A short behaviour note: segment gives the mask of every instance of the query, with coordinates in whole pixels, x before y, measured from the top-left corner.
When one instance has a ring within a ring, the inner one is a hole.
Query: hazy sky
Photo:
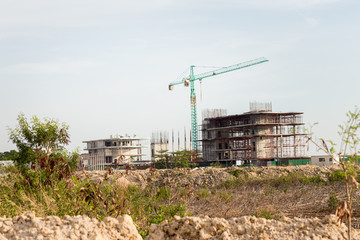
[[[189,89],[178,85],[173,92],[168,91],[168,84],[178,78],[190,65],[209,66],[226,66],[265,56],[270,62],[203,80],[201,102],[198,82],[199,112],[206,108],[226,108],[229,114],[239,114],[249,110],[249,101],[272,101],[274,111],[303,111],[305,123],[320,122],[315,134],[328,139],[337,139],[338,124],[344,121],[346,111],[359,104],[360,76],[359,60],[360,54],[360,2],[356,0],[195,0],[144,0],[138,1],[100,0],[64,0],[60,1],[34,0],[0,0],[0,84],[1,117],[0,122],[0,152],[15,148],[8,140],[7,126],[15,127],[17,115],[22,112],[29,118],[33,115],[57,119],[70,125],[71,141],[70,149],[78,146],[83,148],[82,140],[106,138],[115,133],[128,133],[149,138],[154,130],[182,130],[190,127]]]

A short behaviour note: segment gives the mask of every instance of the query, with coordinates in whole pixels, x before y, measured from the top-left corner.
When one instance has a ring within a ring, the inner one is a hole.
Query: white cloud
[[[226,0],[222,1],[214,0],[201,0],[200,2],[205,6],[212,6],[212,8],[221,8],[228,7],[240,9],[264,9],[283,10],[287,10],[303,8],[310,8],[323,5],[339,2],[341,0]],[[191,6],[190,1],[186,1],[186,2],[183,6],[187,5]]]
[[[154,0],[150,1],[146,0],[121,1],[115,0],[105,0],[101,1],[89,0],[79,0],[75,1],[69,0],[56,1],[34,0],[30,1],[26,0],[19,0],[15,1],[11,0],[2,0],[0,6],[0,26],[1,28],[25,26],[32,27],[36,26],[67,27],[90,26],[101,24],[105,22],[112,23],[111,16],[130,16],[134,14],[144,13],[162,9],[172,5],[175,0]]]
[[[334,3],[340,0],[246,0],[245,5],[262,8],[261,7],[267,8],[269,7],[273,8],[282,7],[290,8],[307,7],[311,7],[319,5]]]
[[[88,61],[77,61],[75,62],[62,62],[44,63],[46,62],[38,63],[30,63],[16,64],[0,68],[0,74],[54,74],[75,73],[82,72],[90,68],[102,65],[101,63],[97,63]]]
[[[315,27],[319,25],[319,21],[317,19],[313,18],[305,17],[304,19],[307,24],[311,27]]]
[[[273,9],[280,10],[284,9],[305,8],[337,2],[340,0],[226,0],[222,1],[214,0],[200,0],[196,1],[184,0],[135,0],[131,1],[107,0],[100,1],[92,0],[79,0],[75,1],[71,0],[52,1],[40,0],[2,0],[0,4],[0,28],[27,27],[39,27],[43,26],[58,27],[75,27],[90,26],[108,24],[125,24],[148,13],[156,13],[158,11],[175,11],[179,14],[191,8],[240,8]]]

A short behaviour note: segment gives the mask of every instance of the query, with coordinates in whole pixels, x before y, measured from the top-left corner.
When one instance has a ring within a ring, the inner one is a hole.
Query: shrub
[[[340,170],[336,170],[331,172],[328,179],[330,183],[331,182],[341,181],[345,180],[346,175],[344,171]]]
[[[214,162],[209,165],[212,167],[217,168],[221,168],[221,164],[218,162]]]
[[[221,187],[227,189],[234,189],[242,185],[244,181],[243,179],[239,178],[235,179],[228,179],[223,182],[220,185],[219,183],[219,187]]]
[[[241,175],[239,174],[244,174],[245,172],[245,171],[241,169],[238,169],[228,172],[229,174],[235,176],[233,177],[238,177]]]
[[[199,197],[201,199],[205,199],[210,196],[211,193],[209,192],[210,191],[204,188],[202,188],[200,189],[196,192],[197,197]]]
[[[274,218],[271,212],[266,209],[261,210],[260,212],[258,211],[253,213],[252,216],[254,216],[258,218],[272,219]]]
[[[233,195],[230,191],[222,190],[220,190],[217,194],[219,199],[223,202],[226,203],[228,203],[233,200],[234,196]]]
[[[334,210],[336,209],[339,203],[339,199],[337,197],[335,193],[331,193],[331,194],[328,200],[328,207]]]
[[[169,198],[170,194],[170,188],[168,187],[160,187],[158,191],[157,192],[156,197],[153,199],[156,201],[167,200]]]
[[[314,176],[307,177],[305,176],[301,178],[301,182],[305,183],[316,184],[324,184],[326,183],[325,180],[324,180],[318,175]]]

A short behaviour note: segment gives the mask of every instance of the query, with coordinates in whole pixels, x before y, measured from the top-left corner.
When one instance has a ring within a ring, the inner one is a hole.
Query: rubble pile
[[[302,166],[286,166],[282,167],[277,166],[261,167],[232,167],[226,168],[204,167],[189,169],[160,169],[162,170],[152,169],[131,171],[121,170],[114,170],[109,174],[105,171],[89,171],[76,173],[80,178],[84,178],[86,174],[92,180],[102,181],[105,179],[114,180],[123,184],[128,184],[130,183],[145,187],[151,184],[156,187],[175,184],[182,186],[186,186],[190,185],[195,187],[202,186],[214,186],[228,179],[235,178],[233,172],[238,171],[240,175],[246,175],[251,178],[265,178],[283,176],[290,174],[297,174],[308,177],[315,176],[320,176],[322,180],[327,180],[330,172],[340,169],[338,165],[336,165],[321,167],[310,165],[304,165]]]
[[[340,225],[336,224],[337,219],[335,215],[329,215],[322,219],[314,218],[292,218],[283,217],[279,220],[269,220],[252,216],[245,216],[237,218],[232,218],[227,220],[223,218],[175,217],[174,221],[150,225],[149,235],[144,239],[151,240],[180,240],[184,239],[221,240],[251,239],[266,240],[274,239],[281,240],[310,240],[325,239],[338,240],[347,239],[347,229],[344,223]],[[36,217],[32,212],[12,218],[0,218],[0,240],[13,239],[21,240],[44,239],[63,239],[116,240],[138,240],[142,239],[137,230],[130,216],[124,215],[117,219],[109,217],[100,222],[95,219],[91,219],[86,216],[76,216],[74,217],[66,216],[62,219],[56,216],[40,217]],[[353,229],[353,239],[360,239],[360,230]]]
[[[220,218],[181,217],[176,216],[174,220],[170,222],[166,222],[150,225],[149,235],[144,239],[151,240],[163,240],[200,239],[224,240],[249,239],[268,240],[272,239],[283,240],[329,239],[334,240],[347,239],[347,229],[344,223],[340,225],[336,224],[337,219],[335,215],[329,215],[322,219],[316,218],[293,218],[283,217],[279,220],[275,220],[262,218],[257,218],[253,216],[246,216],[228,219]],[[109,217],[100,222],[95,219],[91,219],[86,216],[76,216],[74,217],[66,216],[62,219],[56,216],[41,217],[37,217],[32,213],[28,213],[24,215],[11,218],[0,218],[0,240],[13,239],[75,239],[111,240],[119,239],[138,240],[142,239],[137,230],[130,216],[124,215],[117,219]],[[360,239],[360,230],[353,229],[353,239]]]
[[[56,239],[76,239],[103,240],[107,239],[130,240],[141,240],[142,238],[139,234],[130,216],[124,215],[117,219],[109,217],[107,217],[101,222],[99,222],[95,219],[91,219],[86,216],[76,216],[74,217],[66,216],[62,219],[56,216],[40,217],[35,217],[34,213],[27,213],[27,214],[10,218],[0,218],[0,240],[14,239],[19,240],[28,240],[34,239],[38,240],[47,239],[51,240]]]
[[[280,220],[269,220],[262,218],[257,218],[253,216],[245,216],[238,218],[233,218],[228,220],[221,218],[212,218],[186,217],[182,218],[178,217],[169,223],[167,221],[157,225],[151,225],[149,234],[145,240],[165,239],[170,240],[194,239],[205,240],[209,239],[214,240],[239,240],[243,239],[266,240],[274,239],[279,240],[320,240],[324,239],[338,240],[347,239],[347,229],[345,224],[337,225],[336,222],[337,220],[335,215],[329,215],[322,219],[314,218],[296,218],[292,219],[284,217]],[[357,230],[353,230],[353,239],[360,239],[360,232]]]

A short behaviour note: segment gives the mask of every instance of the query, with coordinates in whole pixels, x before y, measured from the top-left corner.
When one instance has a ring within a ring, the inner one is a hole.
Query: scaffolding
[[[255,163],[258,165],[266,165],[268,161],[276,161],[282,159],[297,159],[306,158],[305,153],[306,145],[302,131],[303,119],[302,112],[271,112],[271,104],[253,104],[249,106],[252,111],[243,114],[206,118],[204,118],[202,126],[202,140],[203,158],[207,161],[218,161],[241,160],[247,163]]]
[[[149,147],[149,138],[140,138],[135,135],[132,137],[126,134],[122,135],[117,134],[115,135],[111,135],[110,138],[106,139],[83,141],[87,146],[85,150],[89,151],[89,158],[88,163],[87,170],[104,170],[116,164],[127,163],[134,161],[142,161],[144,156],[147,155],[143,153],[143,149]]]

